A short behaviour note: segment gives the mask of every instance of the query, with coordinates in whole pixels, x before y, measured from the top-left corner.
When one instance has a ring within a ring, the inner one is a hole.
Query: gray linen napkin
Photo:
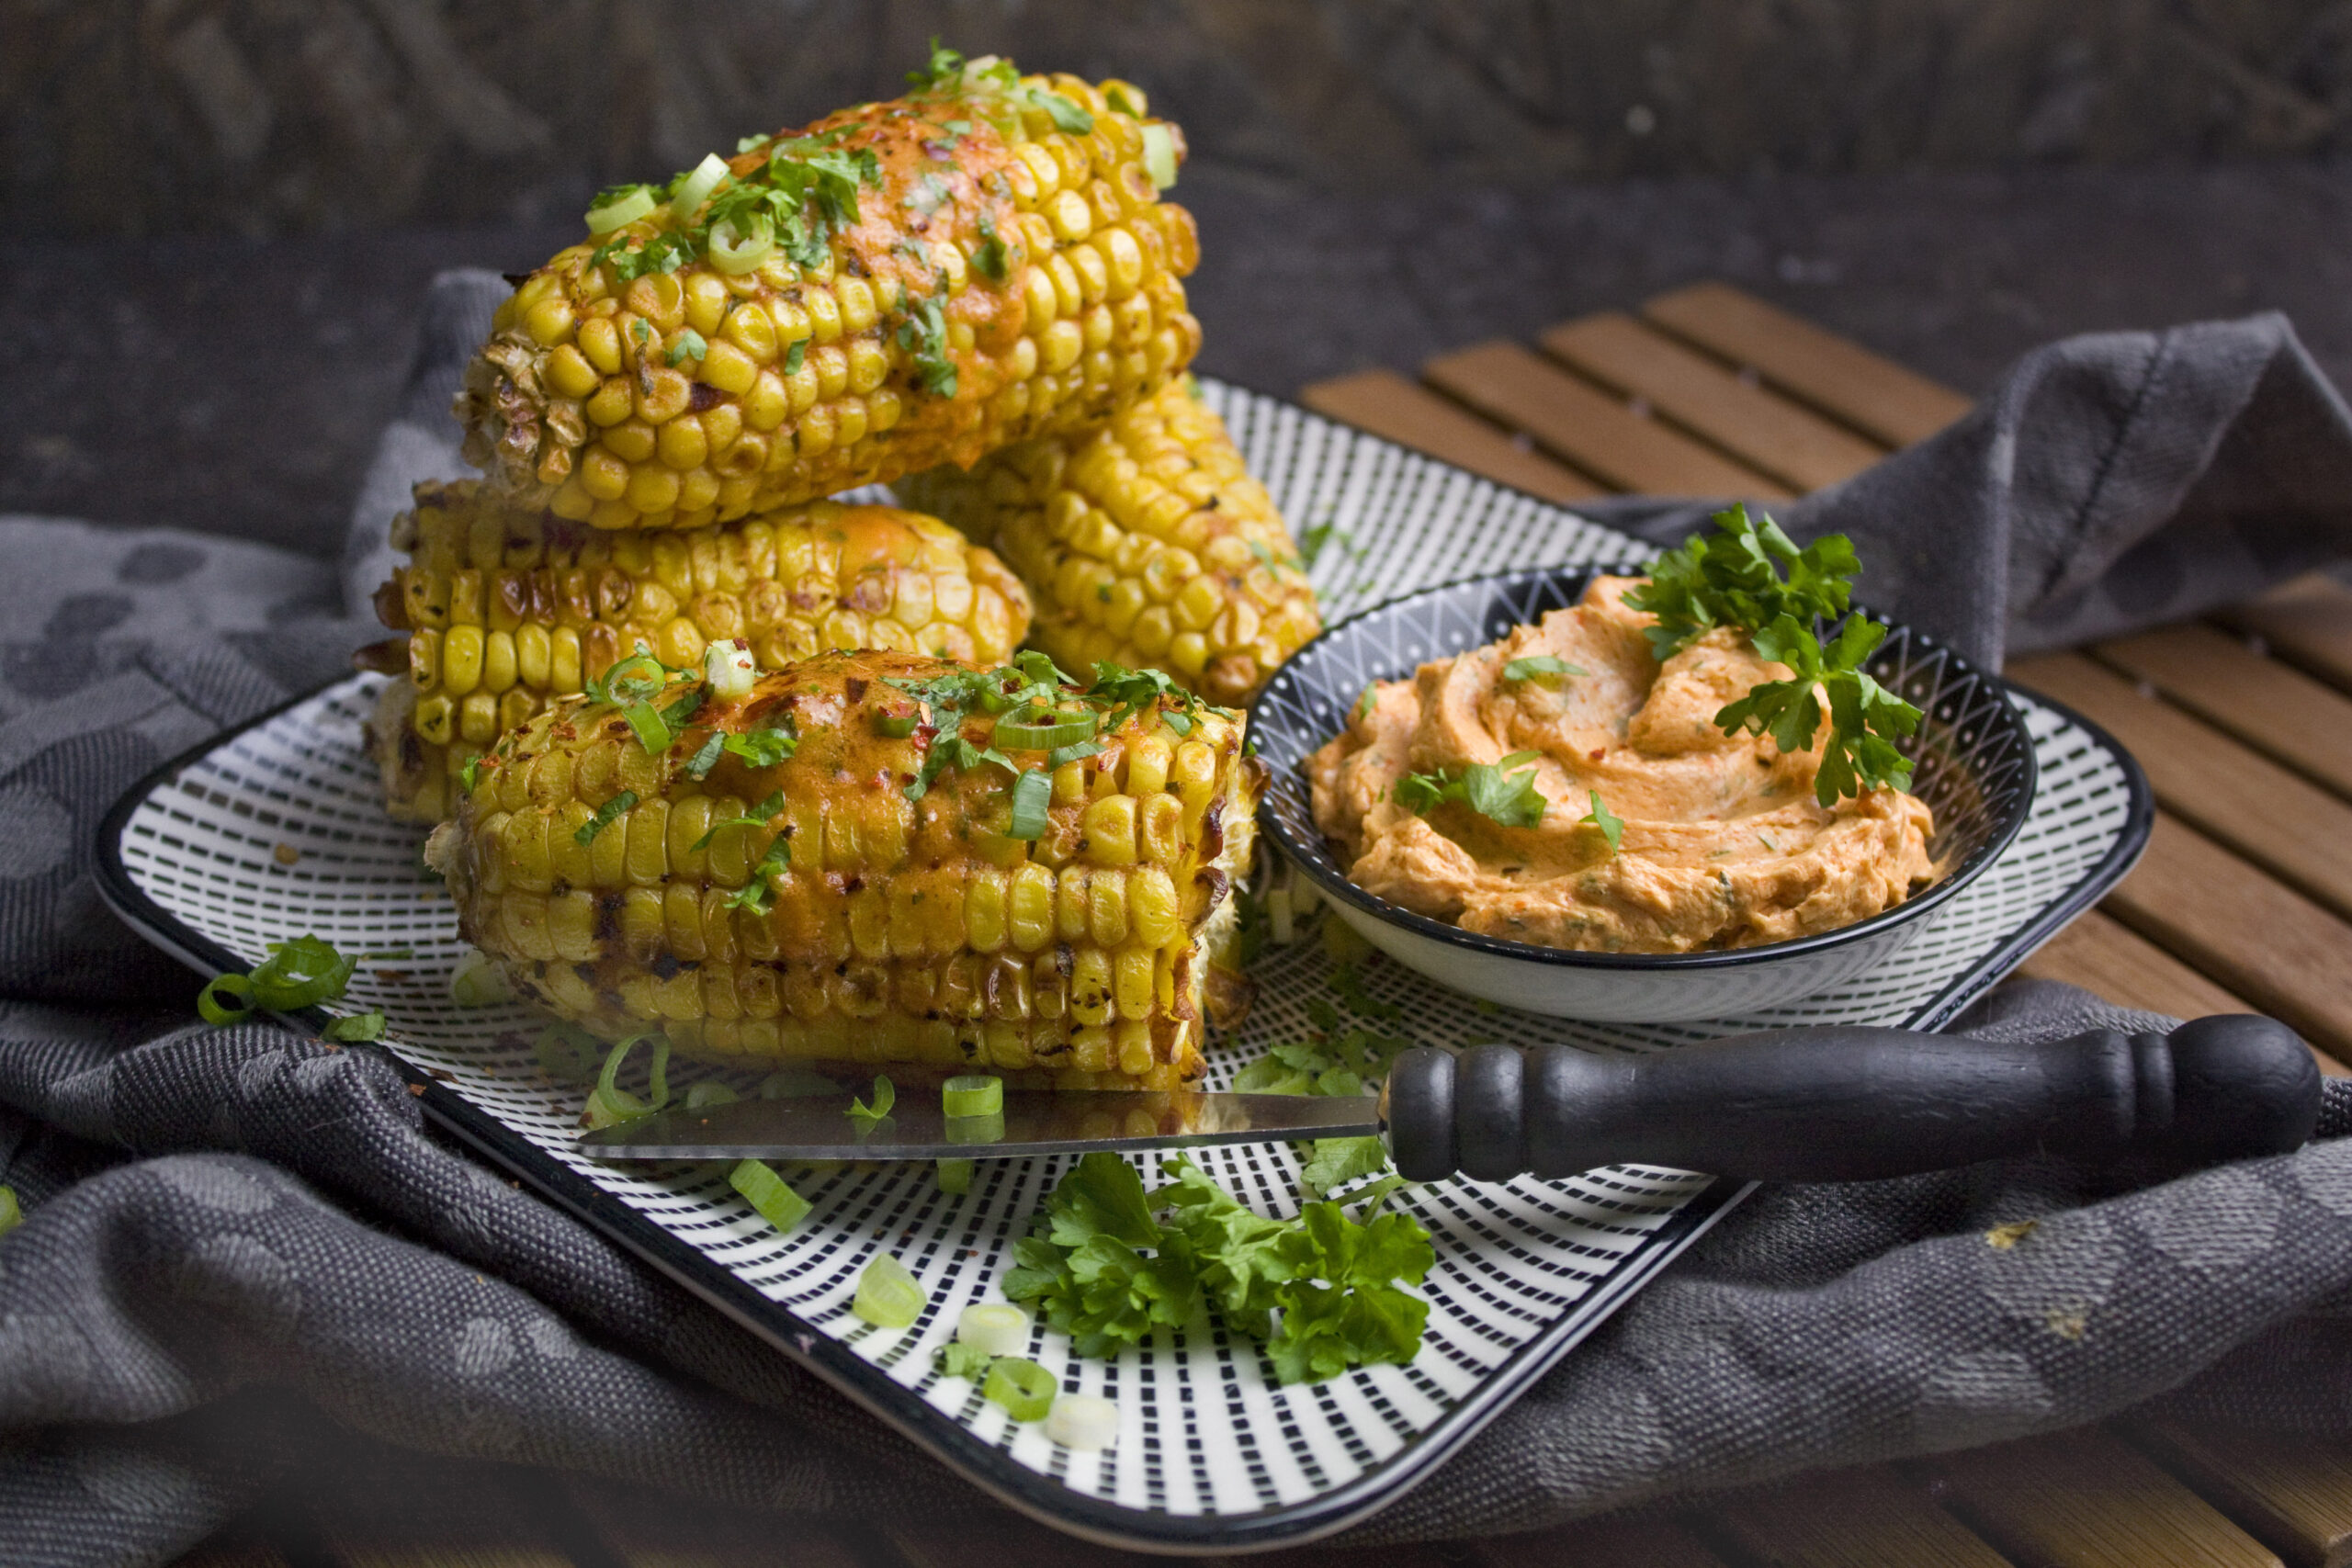
[[[64,588],[53,602],[0,604],[0,1168],[29,1216],[0,1247],[0,1534],[17,1563],[159,1562],[215,1528],[317,1446],[320,1418],[433,1453],[526,1461],[799,1516],[980,1510],[982,1498],[793,1366],[565,1216],[438,1142],[381,1061],[262,1025],[209,1030],[189,1022],[192,980],[105,914],[89,880],[96,823],[118,794],[173,752],[336,674],[349,649],[381,635],[365,611],[386,564],[380,532],[412,480],[458,471],[447,390],[503,287],[487,274],[450,274],[432,292],[410,392],[368,477],[341,568],[200,536],[0,517],[0,569]],[[2177,1411],[2352,1433],[2352,1348],[2330,1321],[2352,1297],[2352,1139],[2350,1097],[2332,1099],[2320,1140],[2300,1153],[2175,1179],[2025,1161],[1882,1183],[1770,1189],[1749,1201],[1448,1464],[1351,1539],[1430,1538],[1528,1528],[1671,1493],[2050,1429],[2154,1401]],[[1792,528],[1860,535],[1872,602],[1984,655],[2187,615],[2340,553],[2352,507],[2352,421],[2281,319],[2071,340],[2027,357],[1978,412],[1948,434],[1792,511]],[[1957,1025],[1989,1037],[2150,1026],[2065,987],[2007,986]],[[1657,538],[1679,539],[1689,507],[1616,510]]]

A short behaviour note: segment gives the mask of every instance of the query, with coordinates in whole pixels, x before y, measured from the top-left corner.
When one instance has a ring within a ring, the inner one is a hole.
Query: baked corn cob
[[[1248,864],[1264,765],[1241,755],[1242,723],[1146,673],[1119,672],[1080,694],[1035,652],[993,672],[901,652],[826,653],[727,689],[640,660],[616,669],[603,694],[562,698],[486,754],[453,820],[435,831],[426,855],[447,877],[467,937],[501,964],[520,994],[609,1039],[656,1026],[684,1054],[752,1066],[799,1059],[986,1067],[1065,1087],[1170,1088],[1199,1074],[1210,945],[1233,919],[1232,878]],[[687,713],[669,746],[650,751],[620,706],[633,701]]]
[[[848,109],[654,186],[608,193],[589,221],[607,232],[564,251],[522,281],[466,373],[456,412],[468,431],[466,455],[507,491],[601,528],[693,527],[830,495],[945,461],[967,464],[1007,442],[1098,423],[1185,368],[1200,342],[1181,280],[1198,261],[1197,231],[1185,209],[1159,199],[1184,150],[1175,127],[1148,118],[1140,90],[1063,75],[1019,77],[1009,64],[939,52],[909,96]]]
[[[943,467],[899,482],[898,494],[997,549],[1031,587],[1038,611],[1030,640],[1070,669],[1089,669],[1094,660],[1162,668],[1216,703],[1244,703],[1289,654],[1320,630],[1318,609],[1286,525],[1262,486],[1248,475],[1221,420],[1201,402],[1187,378],[1147,398],[1092,434],[1045,437],[1001,451],[967,471]]]
[[[739,639],[761,665],[773,667],[830,649],[867,648],[917,651],[993,665],[1009,656],[1029,627],[1028,593],[999,559],[937,520],[893,508],[820,502],[719,526],[660,534],[603,534],[535,508],[512,505],[475,480],[417,486],[414,508],[395,519],[391,542],[412,558],[378,593],[379,618],[407,636],[407,675],[389,686],[370,729],[391,816],[436,821],[452,808],[458,772],[501,733],[526,722],[553,696],[577,691],[640,644],[672,666],[700,665],[708,642]]]

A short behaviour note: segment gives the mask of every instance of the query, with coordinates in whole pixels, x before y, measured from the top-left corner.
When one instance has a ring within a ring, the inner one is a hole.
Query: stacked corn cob
[[[1184,369],[1200,343],[1181,281],[1198,260],[1196,230],[1185,209],[1158,198],[1182,151],[1172,127],[1146,118],[1139,90],[1067,76],[1015,78],[1008,66],[948,58],[907,98],[843,110],[796,134],[768,138],[684,186],[603,239],[567,249],[520,284],[467,374],[458,408],[471,459],[509,492],[601,528],[700,526],[885,480],[944,461],[968,464],[1005,443],[1098,423]]]
[[[549,1010],[609,1036],[659,1026],[683,1052],[750,1065],[805,1058],[996,1068],[1068,1087],[1170,1089],[1199,1073],[1210,942],[1232,912],[1231,878],[1248,863],[1261,764],[1242,756],[1238,719],[1141,676],[1082,693],[1061,685],[1040,661],[988,672],[905,653],[825,654],[739,684],[681,688],[676,671],[648,672],[643,702],[698,701],[670,746],[648,751],[616,705],[628,693],[563,698],[498,743],[427,854],[447,877],[467,934]]]
[[[500,734],[526,721],[553,697],[578,691],[640,644],[672,666],[699,665],[710,641],[738,639],[769,668],[834,648],[913,649],[993,665],[1010,655],[1030,621],[1027,591],[995,558],[934,519],[898,509],[818,502],[729,525],[686,531],[602,533],[501,499],[475,481],[418,486],[414,509],[395,520],[392,541],[412,558],[378,593],[379,616],[406,633],[407,675],[389,685],[369,731],[393,817],[433,822],[452,809],[457,773]]]
[[[1087,670],[1095,660],[1164,667],[1195,691],[1221,703],[1244,703],[1289,654],[1321,629],[1316,603],[1286,526],[1261,484],[1249,476],[1221,422],[1186,382],[1173,383],[1089,434],[1046,437],[1002,449],[966,472],[944,466],[898,484],[900,497],[960,526],[977,542],[995,547],[1032,586],[1040,604],[1031,640],[1069,669]]]

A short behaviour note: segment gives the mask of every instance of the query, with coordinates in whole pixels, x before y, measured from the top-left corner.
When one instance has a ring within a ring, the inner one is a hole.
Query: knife
[[[1456,1054],[1421,1046],[1398,1054],[1380,1098],[1227,1093],[1006,1089],[1001,1116],[947,1118],[936,1095],[911,1090],[879,1122],[849,1116],[850,1091],[663,1111],[591,1133],[578,1141],[580,1153],[603,1159],[911,1159],[1001,1157],[1384,1134],[1398,1172],[1409,1179],[1559,1177],[1614,1164],[1644,1164],[1747,1179],[1818,1181],[1877,1179],[2033,1154],[2101,1162],[2135,1156],[2194,1165],[2290,1151],[2310,1138],[2318,1116],[2321,1078],[2310,1051],[2290,1028],[2267,1018],[2226,1014],[2190,1021],[2166,1035],[2099,1030],[2035,1044],[1868,1026],[1803,1027],[1737,1036],[1649,1054],[1595,1053],[1566,1046],[1480,1046]]]

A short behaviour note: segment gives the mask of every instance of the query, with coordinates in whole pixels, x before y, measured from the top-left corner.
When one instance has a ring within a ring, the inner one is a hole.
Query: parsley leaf
[[[1653,563],[1649,582],[1623,596],[1627,606],[1651,614],[1658,623],[1645,632],[1661,661],[1716,626],[1757,631],[1786,615],[1803,623],[1842,615],[1850,602],[1851,580],[1860,569],[1850,540],[1843,535],[1826,536],[1801,550],[1769,515],[1754,520],[1741,504],[1712,517],[1718,533],[1695,536]]]
[[[980,214],[978,227],[983,242],[973,254],[972,264],[982,275],[996,282],[1003,282],[1008,275],[1008,254],[1006,245],[997,230],[991,214],[984,209]]]
[[[978,1347],[955,1340],[941,1346],[935,1353],[935,1363],[943,1377],[963,1378],[977,1382],[983,1378],[995,1358]]]
[[[1588,794],[1591,809],[1579,822],[1589,823],[1598,828],[1607,841],[1611,855],[1616,854],[1621,847],[1624,822],[1608,810],[1598,789],[1589,789]]]
[[[688,327],[681,331],[676,341],[665,353],[664,358],[666,365],[674,367],[686,358],[700,361],[707,356],[708,344],[701,334]]]
[[[770,819],[783,809],[785,799],[783,792],[779,789],[752,807],[748,814],[716,822],[690,847],[690,852],[700,852],[708,846],[721,829],[728,827],[743,827],[756,829],[766,827]]]
[[[1865,787],[1910,788],[1912,764],[1888,739],[1914,734],[1921,718],[1920,710],[1887,691],[1860,667],[1887,634],[1884,626],[1850,615],[1826,648],[1792,617],[1783,616],[1753,636],[1757,651],[1792,669],[1792,680],[1760,683],[1716,715],[1715,721],[1727,733],[1770,734],[1783,753],[1810,750],[1823,717],[1817,692],[1828,695],[1831,728],[1815,777],[1815,796],[1825,808]]]
[[[632,792],[623,789],[601,805],[589,820],[575,830],[574,839],[581,845],[590,845],[607,826],[638,804],[638,796]]]
[[[1582,678],[1589,676],[1589,671],[1553,656],[1540,655],[1512,660],[1505,664],[1502,679],[1510,682],[1521,682],[1550,677],[1571,676]]]
[[[785,832],[779,832],[757,863],[752,868],[744,886],[729,895],[724,903],[730,908],[748,908],[755,914],[765,915],[770,908],[774,892],[771,878],[787,872],[790,867],[789,840]]]
[[[797,737],[789,728],[791,720],[786,718],[786,728],[763,728],[724,737],[720,743],[721,749],[754,768],[771,767],[791,758],[797,751]]]
[[[934,295],[910,306],[895,336],[899,346],[910,353],[919,385],[927,392],[944,398],[955,398],[958,384],[958,368],[948,345],[942,296]]]
[[[1535,786],[1536,770],[1510,771],[1537,759],[1536,751],[1510,753],[1496,763],[1473,763],[1460,769],[1443,768],[1436,774],[1408,773],[1392,787],[1392,797],[1402,807],[1424,818],[1442,804],[1458,804],[1507,828],[1533,828],[1540,824],[1549,803]]]
[[[797,375],[802,367],[809,341],[807,337],[797,339],[789,345],[782,364],[782,373],[786,376]]]

